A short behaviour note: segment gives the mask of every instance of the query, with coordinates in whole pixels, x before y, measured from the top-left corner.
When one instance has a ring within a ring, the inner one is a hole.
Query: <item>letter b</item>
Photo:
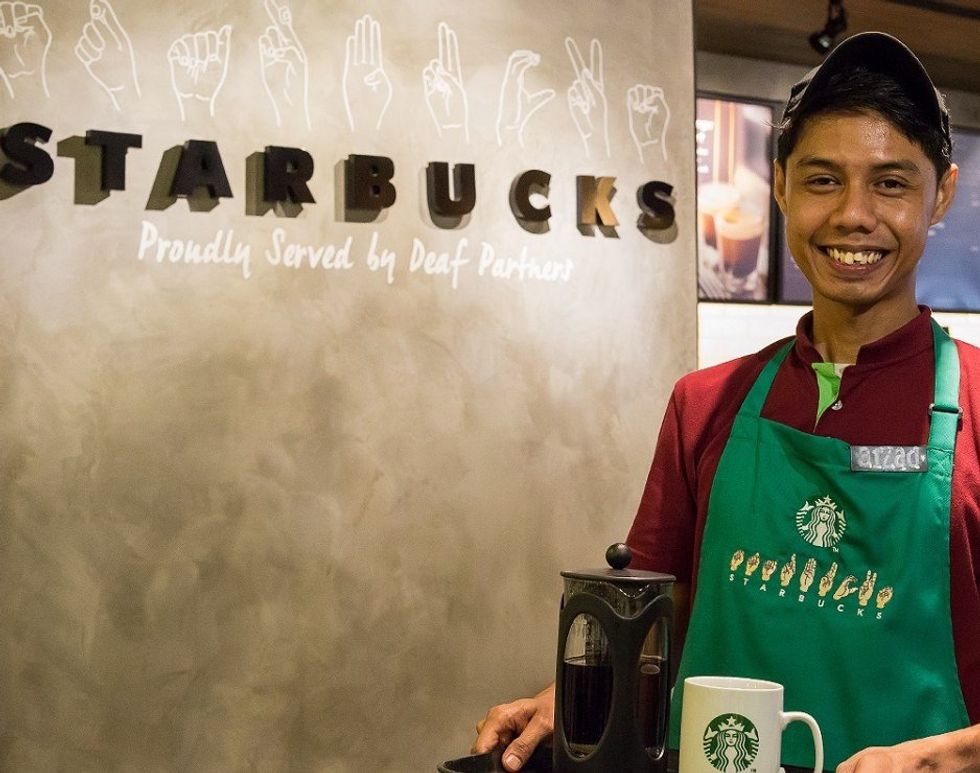
[[[396,199],[396,190],[391,181],[394,175],[394,164],[389,157],[351,154],[346,161],[345,204],[347,210],[378,212],[393,205]]]

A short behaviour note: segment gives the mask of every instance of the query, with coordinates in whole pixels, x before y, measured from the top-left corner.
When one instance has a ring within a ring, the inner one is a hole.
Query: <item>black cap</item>
[[[856,34],[846,39],[836,46],[820,65],[809,72],[803,79],[793,86],[784,113],[784,120],[803,106],[824,88],[830,78],[838,72],[846,71],[861,65],[871,71],[889,75],[900,85],[912,101],[921,109],[923,117],[942,132],[944,138],[950,142],[949,118],[943,97],[936,89],[924,66],[912,51],[898,39],[885,33],[872,31]]]

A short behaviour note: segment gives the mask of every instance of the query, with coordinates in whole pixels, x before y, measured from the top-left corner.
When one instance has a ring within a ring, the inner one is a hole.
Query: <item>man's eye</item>
[[[836,181],[832,177],[826,176],[816,176],[808,179],[807,183],[809,186],[818,188],[827,187],[834,185]]]
[[[908,186],[903,180],[891,178],[888,178],[881,181],[879,185],[886,190],[890,192],[896,192],[905,190]]]

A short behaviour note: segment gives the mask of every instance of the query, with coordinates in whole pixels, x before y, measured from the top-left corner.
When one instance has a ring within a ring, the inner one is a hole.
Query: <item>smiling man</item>
[[[818,70],[796,87],[785,112],[775,166],[775,196],[787,220],[786,240],[796,261],[813,288],[817,338],[824,338],[818,326],[850,324],[845,336],[853,337],[855,324],[860,326],[860,342],[870,342],[916,316],[915,275],[930,225],[940,221],[954,198],[957,170],[951,163],[948,118],[942,100],[913,54],[894,38],[876,33],[855,36],[839,46]],[[853,345],[840,353],[853,364],[856,351]]]
[[[676,749],[685,676],[734,675],[774,680],[786,685],[786,706],[815,715],[823,731],[827,765],[848,772],[980,769],[980,350],[949,338],[916,301],[915,281],[930,226],[941,220],[954,198],[957,178],[944,103],[916,56],[897,39],[878,32],[850,37],[793,89],[782,120],[774,170],[775,197],[786,218],[786,238],[794,258],[813,288],[813,311],[801,318],[794,337],[773,343],[759,353],[682,377],[671,396],[645,489],[628,541],[635,555],[632,567],[676,574],[676,627],[685,638],[671,710],[672,746]],[[516,771],[553,728],[554,692],[549,687],[537,697],[495,707],[479,725],[476,752],[506,743],[505,766]],[[812,767],[813,751],[808,735],[789,729],[783,739],[783,764]],[[753,571],[762,559],[780,571],[768,581]]]

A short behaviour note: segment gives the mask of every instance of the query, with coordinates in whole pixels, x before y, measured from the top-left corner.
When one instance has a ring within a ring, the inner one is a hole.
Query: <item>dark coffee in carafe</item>
[[[663,773],[666,769],[667,683],[672,602],[669,594],[674,577],[658,573],[624,570],[629,559],[627,546],[615,546],[606,554],[612,569],[562,573],[566,583],[561,615],[556,690],[556,714],[554,767],[557,772],[596,773]]]

